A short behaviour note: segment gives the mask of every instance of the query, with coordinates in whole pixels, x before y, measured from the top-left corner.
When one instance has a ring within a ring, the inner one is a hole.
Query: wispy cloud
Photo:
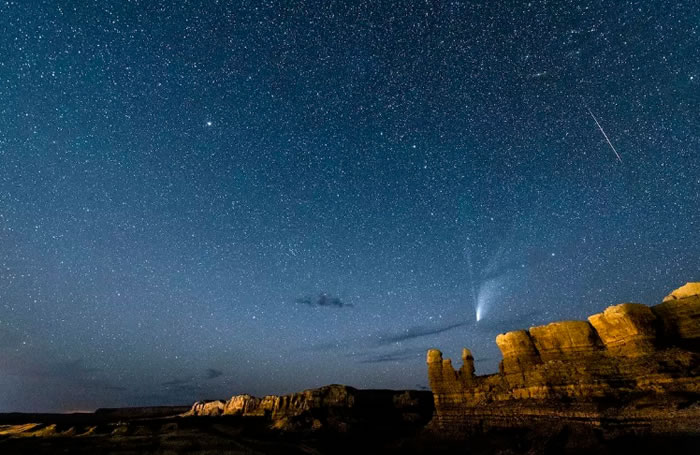
[[[332,307],[336,308],[353,307],[353,305],[349,303],[343,302],[339,297],[335,297],[326,293],[322,293],[315,297],[303,297],[296,299],[296,303],[306,305],[312,307]]]
[[[122,392],[128,390],[128,388],[107,383],[103,383],[96,387],[103,390],[110,391]]]
[[[473,321],[463,321],[450,324],[438,326],[432,325],[417,326],[411,327],[399,332],[380,334],[377,341],[377,345],[383,345],[402,342],[419,338],[428,337],[455,329],[473,324]]]
[[[167,387],[176,387],[191,383],[191,379],[174,378],[174,379],[167,381],[161,383],[162,386]]]
[[[337,350],[355,347],[370,349],[399,343],[425,337],[428,337],[464,326],[468,326],[471,322],[459,322],[446,325],[431,325],[410,327],[402,331],[388,332],[380,332],[357,338],[358,337],[337,340],[309,345],[300,350],[314,352]]]
[[[474,319],[457,321],[445,324],[431,324],[414,326],[401,330],[372,333],[365,336],[332,340],[309,345],[301,348],[302,351],[315,352],[350,350],[365,350],[369,352],[386,347],[408,343],[421,339],[426,339],[447,332],[463,328],[469,333],[495,337],[497,334],[512,330],[525,329],[537,322],[538,318],[544,313],[540,311],[530,311],[532,312],[519,313],[505,318],[495,314],[492,318],[485,318],[478,322]],[[409,353],[398,352],[400,353],[376,354],[371,354],[357,361],[361,363],[377,363],[401,360],[410,358]]]
[[[476,330],[483,333],[501,333],[513,330],[528,329],[532,324],[536,323],[539,317],[545,313],[543,311],[535,310],[504,318],[497,318],[495,317],[481,320],[474,328]]]
[[[361,354],[357,362],[367,364],[384,363],[397,362],[409,360],[415,360],[425,356],[426,348],[422,348],[420,349],[406,349],[385,353],[367,353]]]
[[[206,371],[205,377],[209,380],[214,379],[223,375],[223,372],[219,370],[212,368],[208,368]]]

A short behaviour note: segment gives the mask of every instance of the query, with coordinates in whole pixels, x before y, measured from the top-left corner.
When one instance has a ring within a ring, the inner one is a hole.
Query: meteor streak
[[[587,108],[589,113],[592,117],[609,145],[615,154],[619,162],[622,163],[621,157],[620,156],[611,142],[600,124],[595,116],[589,108]]]

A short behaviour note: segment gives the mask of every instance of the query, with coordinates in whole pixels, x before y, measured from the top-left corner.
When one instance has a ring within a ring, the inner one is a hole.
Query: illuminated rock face
[[[241,395],[234,396],[229,400],[225,404],[223,412],[223,415],[245,415],[254,412],[260,406],[260,399],[247,394]]]
[[[587,354],[599,350],[599,339],[590,323],[583,321],[564,321],[551,323],[545,326],[534,327],[530,328],[529,332],[535,346],[535,348],[543,362],[548,362],[554,360],[559,360],[566,357]]]
[[[501,371],[507,374],[514,373],[518,373],[528,369],[537,364],[541,363],[540,356],[528,331],[524,330],[520,330],[497,335],[496,342],[503,355],[503,360],[501,364]]]
[[[248,395],[237,395],[226,401],[197,402],[182,416],[209,416],[232,415],[267,418],[277,429],[312,428],[335,426],[344,431],[348,423],[360,419],[371,421],[380,420],[387,424],[395,424],[408,423],[409,425],[424,424],[429,420],[433,410],[431,393],[426,391],[361,390],[342,385],[331,385],[282,396],[271,395],[259,398]]]
[[[689,283],[666,298],[664,303],[651,307],[634,303],[626,303],[607,308],[604,312],[590,316],[587,321],[564,321],[501,334],[495,340],[503,356],[498,375],[473,376],[473,363],[467,361],[460,371],[455,371],[449,359],[443,359],[439,350],[428,351],[428,375],[435,402],[435,413],[431,426],[452,436],[456,433],[473,431],[476,426],[532,426],[534,417],[560,426],[562,422],[599,426],[612,419],[616,422],[635,422],[630,428],[642,424],[650,431],[687,431],[700,433],[700,407],[689,405],[688,401],[700,403],[700,296],[691,293],[700,291],[700,283]]]
[[[606,349],[611,353],[627,356],[638,356],[650,354],[655,350],[655,342],[657,338],[656,317],[648,306],[632,303],[628,303],[609,307],[602,313],[590,316],[588,320],[597,333]]]
[[[686,298],[700,295],[700,282],[690,282],[685,285],[675,290],[664,298],[663,301],[664,302]]]
[[[279,396],[271,395],[259,398],[248,395],[238,395],[225,402],[219,400],[207,402],[198,402],[184,415],[214,416],[223,415],[237,415],[269,417],[274,419],[298,415],[311,409],[320,408],[340,407],[349,408],[353,407],[355,398],[355,389],[340,385],[330,385],[321,388],[308,390],[288,395]]]
[[[184,415],[218,416],[223,415],[226,403],[220,400],[216,400],[212,401],[200,401],[195,403],[190,410]]]

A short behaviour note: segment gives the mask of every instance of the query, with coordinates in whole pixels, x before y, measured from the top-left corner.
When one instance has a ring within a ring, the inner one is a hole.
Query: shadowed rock
[[[274,428],[287,430],[304,429],[317,429],[330,426],[337,430],[345,431],[352,421],[384,419],[386,423],[428,421],[432,412],[432,397],[430,392],[421,391],[361,390],[342,385],[331,385],[282,396],[271,395],[259,398],[248,395],[237,395],[226,401],[197,402],[182,416],[235,416],[264,418],[270,421]]]
[[[662,303],[651,308],[653,312],[659,320],[664,341],[669,343],[683,346],[697,351],[700,347],[700,283],[688,283],[667,296]]]

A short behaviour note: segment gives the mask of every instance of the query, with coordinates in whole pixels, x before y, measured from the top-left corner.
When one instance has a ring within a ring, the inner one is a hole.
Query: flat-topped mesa
[[[282,396],[270,395],[259,398],[247,394],[234,396],[226,402],[220,400],[196,402],[188,412],[183,415],[207,416],[233,415],[269,417],[275,419],[302,414],[310,409],[335,407],[350,408],[354,406],[358,391],[350,387],[339,385],[331,385]]]
[[[648,398],[662,407],[684,394],[700,401],[700,283],[688,283],[665,298],[663,303],[650,307],[637,303],[625,303],[609,307],[602,312],[589,317],[587,321],[563,321],[497,335],[496,342],[503,356],[497,375],[475,376],[473,372],[473,358],[470,351],[464,349],[462,369],[455,371],[449,359],[443,359],[439,350],[428,351],[428,373],[436,409],[434,425],[450,427],[456,422],[464,422],[469,414],[497,412],[484,408],[486,404],[519,400],[519,406],[541,402],[544,398],[563,407],[562,397],[572,406],[593,405],[601,400],[610,400],[621,409],[627,399],[650,394]],[[700,428],[700,407],[694,407],[694,416]]]
[[[379,421],[387,425],[424,425],[430,419],[433,409],[432,395],[429,391],[407,390],[402,391],[390,390],[362,390],[335,384],[281,396],[270,395],[259,398],[249,395],[237,395],[225,402],[220,400],[195,403],[189,411],[181,416],[212,416],[231,415],[264,419],[278,429],[302,429],[306,428],[319,429],[323,427],[339,429],[345,431],[348,425],[363,421]]]
[[[221,400],[213,400],[211,401],[200,401],[196,402],[192,405],[191,409],[182,415],[185,416],[192,416],[196,415],[203,416],[219,416],[224,414],[224,410],[227,403]]]
[[[223,411],[222,415],[244,415],[254,413],[255,411],[260,405],[261,400],[258,398],[245,393],[244,395],[240,395],[234,396],[226,402]]]

